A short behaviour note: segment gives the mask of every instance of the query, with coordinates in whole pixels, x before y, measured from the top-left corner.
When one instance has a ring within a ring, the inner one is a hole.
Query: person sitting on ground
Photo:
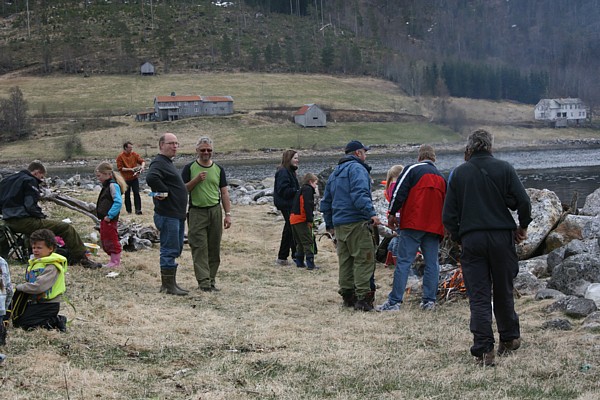
[[[7,321],[5,321],[7,312],[13,293],[8,265],[4,259],[0,256],[0,346],[4,346],[6,343],[6,338],[7,332],[6,327]]]
[[[12,318],[14,326],[29,330],[39,327],[50,330],[55,328],[65,333],[67,320],[65,316],[59,314],[62,295],[66,290],[66,282],[65,277],[67,270],[67,258],[54,252],[56,245],[55,233],[47,229],[41,229],[33,232],[30,237],[33,256],[30,260],[26,272],[26,283],[18,284],[13,299],[13,313]],[[21,312],[16,312],[18,302],[22,302],[24,307]]]
[[[293,202],[290,217],[290,222],[293,235],[296,246],[296,251],[294,260],[297,267],[301,268],[305,267],[309,270],[319,269],[314,263],[315,243],[313,229],[313,224],[315,200],[314,197],[318,181],[317,176],[311,173],[307,173],[302,179],[302,185],[300,191],[298,191]],[[304,262],[306,256],[306,265]]]
[[[106,162],[102,162],[97,167],[95,171],[96,176],[102,184],[102,188],[98,197],[96,211],[98,217],[101,221],[100,226],[100,236],[103,250],[110,256],[110,262],[103,266],[111,268],[119,267],[121,262],[121,257],[122,247],[119,240],[118,229],[118,222],[122,204],[122,199],[121,194],[127,187],[125,181],[120,174],[114,172],[110,163]]]
[[[62,238],[65,242],[68,253],[69,261],[74,264],[79,264],[87,268],[98,268],[102,265],[94,262],[88,258],[86,248],[81,238],[73,226],[67,223],[48,219],[38,204],[40,197],[40,186],[46,174],[46,167],[39,161],[34,161],[29,164],[28,168],[5,178],[0,183],[0,211],[5,222],[14,232],[30,235],[35,231],[41,229],[49,229]]]

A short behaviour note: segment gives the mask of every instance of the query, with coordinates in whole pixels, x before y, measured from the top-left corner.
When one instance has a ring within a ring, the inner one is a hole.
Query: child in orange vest
[[[313,220],[314,214],[315,200],[314,196],[316,191],[318,180],[317,176],[311,173],[307,173],[302,179],[301,186],[294,199],[290,215],[290,222],[294,239],[297,245],[295,257],[295,262],[297,267],[301,268],[305,267],[309,270],[319,269],[314,262],[314,255],[315,251],[314,246]],[[306,265],[304,262],[306,257]]]

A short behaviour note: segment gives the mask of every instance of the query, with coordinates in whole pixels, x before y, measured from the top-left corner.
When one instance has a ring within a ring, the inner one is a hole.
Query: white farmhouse
[[[587,110],[585,105],[581,99],[577,98],[566,98],[562,99],[543,99],[539,101],[535,108],[534,114],[536,120],[546,121],[554,123],[556,127],[565,126],[569,124],[577,124],[585,122],[587,115]]]

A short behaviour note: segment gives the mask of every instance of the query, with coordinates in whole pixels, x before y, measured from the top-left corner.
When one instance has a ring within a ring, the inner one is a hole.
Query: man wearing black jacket
[[[461,262],[471,310],[470,329],[474,337],[471,353],[481,365],[493,366],[495,362],[494,337],[492,326],[492,288],[493,292],[493,308],[500,340],[498,355],[505,355],[519,348],[521,342],[518,316],[514,310],[513,281],[519,270],[515,244],[526,240],[528,224],[532,221],[530,200],[513,167],[509,164],[492,156],[492,135],[484,130],[477,130],[469,136],[466,148],[466,162],[455,169],[450,180],[443,211],[443,222],[453,239],[462,245]],[[519,226],[515,222],[509,209],[518,212]]]
[[[174,165],[172,160],[176,155],[179,144],[175,135],[171,133],[166,133],[159,138],[159,153],[150,165],[146,180],[152,191],[156,194],[153,199],[154,205],[154,222],[160,233],[160,246],[161,292],[174,295],[187,295],[188,291],[178,286],[176,280],[177,267],[176,258],[180,256],[183,249],[185,222],[187,209],[188,193],[180,173]]]
[[[94,262],[87,257],[86,249],[81,238],[73,226],[65,222],[47,219],[38,203],[41,197],[40,185],[46,174],[46,167],[39,161],[34,161],[29,164],[28,168],[5,178],[0,184],[0,211],[5,222],[14,232],[22,233],[29,235],[33,232],[40,229],[49,229],[64,240],[68,253],[68,258],[71,263],[77,263],[87,268],[100,268],[101,264]]]

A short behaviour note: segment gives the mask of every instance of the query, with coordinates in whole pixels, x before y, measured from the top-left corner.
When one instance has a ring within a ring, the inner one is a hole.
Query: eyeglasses
[[[163,144],[170,145],[174,145],[179,146],[179,142],[166,142]]]
[[[198,149],[199,152],[204,153],[212,153],[213,150],[211,149]]]

